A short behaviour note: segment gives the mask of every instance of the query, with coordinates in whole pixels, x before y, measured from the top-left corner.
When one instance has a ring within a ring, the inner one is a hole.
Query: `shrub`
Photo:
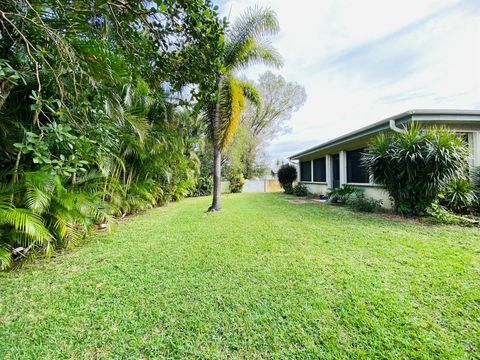
[[[379,209],[382,204],[382,200],[376,200],[372,198],[367,198],[363,192],[355,191],[348,196],[345,202],[346,206],[347,206],[357,211],[364,212],[373,212]]]
[[[423,220],[431,223],[440,224],[445,224],[449,225],[454,224],[466,226],[478,226],[478,220],[470,218],[457,215],[450,211],[445,207],[434,202],[427,208],[425,212],[427,216],[423,218]]]
[[[444,206],[455,213],[464,214],[470,213],[478,200],[474,185],[469,179],[463,178],[459,178],[453,180],[445,186],[445,187],[439,195],[439,204]]]
[[[208,196],[212,194],[213,190],[213,179],[211,175],[210,175],[198,178],[197,182],[194,189],[190,192],[189,196],[191,197]]]
[[[301,183],[298,183],[293,189],[293,194],[300,197],[304,197],[308,195],[308,191],[305,185]]]
[[[290,164],[283,164],[280,168],[278,172],[278,179],[282,187],[287,194],[292,194],[293,192],[293,185],[292,187],[293,182],[297,179],[297,171],[296,167]]]
[[[231,174],[228,178],[229,184],[229,186],[231,193],[241,193],[243,189],[244,183],[245,185],[245,180],[242,173],[233,173],[235,174]]]
[[[327,201],[330,203],[345,203],[349,196],[355,192],[359,193],[363,192],[359,189],[349,185],[344,185],[344,186],[340,188],[330,189],[330,190],[327,194]]]
[[[385,186],[394,202],[395,208],[399,213],[406,215],[416,215],[424,213],[436,198],[444,186],[454,179],[462,177],[467,166],[467,156],[468,152],[465,144],[461,138],[454,133],[443,128],[437,128],[422,130],[418,124],[412,123],[410,127],[405,129],[403,133],[396,133],[392,135],[381,134],[371,142],[368,152],[363,155],[363,163],[373,176],[375,183]]]
[[[283,186],[285,194],[288,194],[293,195],[294,188],[292,184],[290,183],[291,184],[286,184]]]

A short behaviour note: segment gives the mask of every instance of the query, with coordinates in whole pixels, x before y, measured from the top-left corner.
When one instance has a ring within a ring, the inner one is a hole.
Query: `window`
[[[312,181],[311,174],[311,161],[303,161],[305,162],[300,162],[300,180],[303,181],[310,182]]]
[[[325,182],[326,180],[326,164],[325,157],[324,157],[317,159],[313,160],[313,181],[316,182]]]
[[[369,174],[363,166],[361,162],[361,154],[367,149],[357,149],[359,150],[347,151],[347,183],[369,183]]]

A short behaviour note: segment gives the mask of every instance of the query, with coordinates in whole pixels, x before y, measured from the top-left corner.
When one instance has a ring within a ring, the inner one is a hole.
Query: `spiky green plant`
[[[373,176],[374,182],[385,186],[393,200],[396,210],[400,213],[407,215],[417,215],[423,213],[428,206],[435,200],[443,187],[456,178],[463,177],[468,165],[467,160],[468,151],[462,138],[445,128],[434,128],[422,129],[418,123],[411,123],[409,127],[405,127],[404,132],[387,135],[382,133],[371,141],[368,151],[363,156],[363,162]]]

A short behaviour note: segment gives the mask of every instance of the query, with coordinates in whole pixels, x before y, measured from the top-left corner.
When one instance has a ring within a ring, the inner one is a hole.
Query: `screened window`
[[[326,164],[325,157],[324,157],[317,159],[313,160],[313,181],[316,182],[325,182],[326,180]]]
[[[311,161],[303,161],[305,162],[300,162],[300,180],[309,182],[312,181],[311,174]]]
[[[362,166],[361,159],[361,154],[367,149],[358,149],[360,150],[347,151],[347,183],[369,183],[369,175],[365,168]]]

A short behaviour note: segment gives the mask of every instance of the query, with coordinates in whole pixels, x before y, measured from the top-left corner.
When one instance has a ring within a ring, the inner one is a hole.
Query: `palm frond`
[[[45,172],[40,171],[36,172],[29,172],[24,175],[25,188],[25,192],[24,196],[25,200],[25,205],[34,212],[40,214],[46,211],[50,203],[51,198],[54,191],[56,182],[54,178],[55,176]]]
[[[5,243],[0,242],[0,270],[4,270],[10,267],[12,262],[12,257],[11,252],[12,250],[10,245]]]
[[[220,95],[220,127],[219,146],[222,151],[228,147],[232,140],[238,126],[240,119],[241,113],[244,107],[244,101],[245,97],[241,86],[236,78],[232,77],[224,78],[221,88]]]
[[[12,208],[4,208],[0,210],[0,221],[11,226],[16,230],[20,232],[36,243],[45,243],[50,242],[53,238],[51,234],[44,224],[41,217],[28,209],[16,208],[10,207]]]
[[[256,44],[260,44],[265,36],[277,34],[279,30],[279,24],[275,13],[272,9],[259,7],[254,7],[248,9],[236,19],[227,35],[227,39],[225,47],[226,51],[225,61],[227,68],[234,69],[238,64],[237,60],[242,57],[240,55],[245,53],[247,49],[255,48]]]
[[[280,54],[276,48],[267,42],[259,43],[253,40],[246,42],[243,48],[238,49],[235,60],[233,61],[231,66],[236,70],[243,69],[251,65],[260,64],[276,68],[280,68],[283,64],[282,58]]]
[[[238,85],[240,86],[243,92],[244,97],[253,104],[256,108],[261,108],[262,104],[262,97],[260,91],[250,82],[243,80],[237,80]]]

